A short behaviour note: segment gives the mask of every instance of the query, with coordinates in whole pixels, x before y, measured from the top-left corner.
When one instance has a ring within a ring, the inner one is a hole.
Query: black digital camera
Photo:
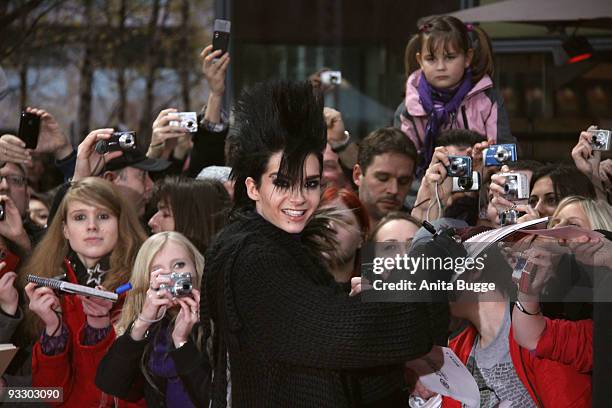
[[[100,140],[96,143],[95,147],[95,151],[100,154],[104,154],[109,152],[118,151],[128,151],[136,149],[135,131],[120,131],[118,132],[114,132],[110,138],[105,140]]]

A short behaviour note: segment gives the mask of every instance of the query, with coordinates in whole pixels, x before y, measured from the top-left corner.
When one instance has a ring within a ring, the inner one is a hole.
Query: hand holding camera
[[[108,140],[112,138],[114,129],[110,128],[103,128],[94,130],[88,134],[78,147],[77,152],[77,157],[73,179],[74,182],[86,177],[98,175],[104,166],[105,162],[121,156],[124,152],[121,150],[113,151],[106,153],[98,153],[96,150],[97,143],[101,140]]]
[[[209,45],[201,52],[200,56],[202,60],[202,72],[209,86],[211,94],[221,97],[225,90],[225,82],[226,72],[229,65],[230,59],[228,51],[224,53],[221,49],[213,50],[213,45]]]
[[[168,156],[177,143],[177,139],[183,137],[189,137],[189,129],[182,125],[182,116],[183,112],[178,112],[177,109],[169,108],[161,111],[156,119],[153,123],[151,143],[148,151],[147,156],[157,158],[163,155]],[[194,124],[197,131],[197,123],[193,123],[198,120],[191,118],[191,124],[185,123],[190,125],[193,130]]]
[[[504,165],[501,169],[501,172],[492,176],[489,191],[493,196],[491,203],[498,214],[497,219],[500,225],[504,226],[539,218],[537,211],[526,204],[529,197],[529,187],[528,180],[525,174],[518,172],[511,172],[508,166]]]
[[[22,122],[20,125],[20,139],[26,143],[26,147],[33,149],[38,153],[53,153],[56,159],[60,160],[68,156],[73,150],[69,140],[66,135],[62,132],[56,119],[49,113],[42,109],[27,107],[22,114]],[[34,121],[34,125],[28,125],[29,121]]]
[[[423,180],[428,186],[431,198],[435,199],[437,194],[441,202],[445,204],[451,192],[452,182],[451,178],[453,171],[460,171],[457,166],[459,166],[459,162],[452,164],[451,159],[445,147],[439,147],[435,149],[429,168],[428,167]],[[451,174],[448,173],[450,168]],[[436,194],[436,189],[438,190]]]
[[[571,154],[577,169],[592,180],[595,178],[599,179],[598,169],[599,171],[599,164],[601,157],[601,151],[594,148],[592,141],[593,139],[593,132],[597,131],[597,126],[591,126],[585,131],[581,132],[578,142],[572,150]]]
[[[0,137],[0,162],[5,163],[9,162],[13,163],[29,165],[32,165],[31,151],[26,148],[26,144],[20,139],[17,136],[9,134],[5,134]]]
[[[479,173],[482,173],[484,162],[484,153],[489,147],[489,143],[486,141],[480,142],[473,145],[471,149],[472,164],[473,170]]]
[[[446,147],[437,147],[434,151],[431,162],[421,182],[416,200],[417,204],[412,211],[412,215],[421,220],[430,220],[439,218],[442,214],[442,205],[446,203],[451,193],[452,183],[452,179],[447,176],[447,168],[450,164],[448,153]]]
[[[606,191],[605,180],[601,176],[600,164],[602,151],[610,150],[610,130],[599,129],[595,126],[591,126],[585,131],[581,132],[578,143],[572,150],[571,154],[575,164],[579,171],[584,174],[592,181],[599,199],[606,199]]]
[[[180,347],[180,345],[186,342],[194,326],[199,322],[200,300],[200,292],[196,289],[192,289],[189,296],[178,297],[176,301],[180,307],[180,310],[175,321],[172,337],[175,347]]]

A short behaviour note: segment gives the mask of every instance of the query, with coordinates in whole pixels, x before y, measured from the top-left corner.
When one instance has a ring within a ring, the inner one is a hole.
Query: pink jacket
[[[485,135],[490,143],[515,143],[515,138],[511,135],[507,115],[503,106],[503,100],[494,88],[490,77],[486,75],[475,84],[463,101],[456,115],[451,119],[451,123],[444,128],[466,128]],[[418,91],[418,86],[421,70],[417,70],[411,74],[406,83],[406,94],[404,106],[401,110],[401,130],[408,135],[415,145],[418,151],[421,150],[425,137],[425,129],[428,118],[426,113],[420,102]]]

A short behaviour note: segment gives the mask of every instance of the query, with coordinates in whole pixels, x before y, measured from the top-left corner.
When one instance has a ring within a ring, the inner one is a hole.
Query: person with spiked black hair
[[[426,304],[362,303],[358,297],[350,297],[340,289],[322,263],[302,242],[301,233],[319,203],[322,154],[327,139],[322,101],[316,96],[310,84],[282,81],[257,84],[243,92],[235,108],[235,127],[230,144],[230,164],[235,185],[235,206],[230,224],[222,230],[207,251],[201,316],[204,326],[214,325],[212,346],[214,378],[211,393],[212,407],[312,407],[346,407],[379,404],[386,406],[405,406],[402,363],[428,353],[436,337],[448,327],[447,315],[430,322]],[[380,375],[381,371],[391,379],[373,393],[363,392],[364,376]]]

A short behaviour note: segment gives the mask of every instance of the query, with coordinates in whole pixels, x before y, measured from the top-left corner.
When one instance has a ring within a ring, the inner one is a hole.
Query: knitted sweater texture
[[[202,303],[202,316],[210,316],[214,324],[213,358],[214,368],[212,407],[224,407],[226,403],[227,382],[226,371],[229,358],[232,406],[236,408],[247,407],[349,407],[362,405],[358,379],[398,369],[405,361],[416,358],[428,352],[432,345],[432,323],[427,303],[362,303],[359,297],[350,297],[342,291],[319,261],[294,237],[271,224],[255,213],[248,213],[224,228],[207,252],[203,288],[206,301]]]

